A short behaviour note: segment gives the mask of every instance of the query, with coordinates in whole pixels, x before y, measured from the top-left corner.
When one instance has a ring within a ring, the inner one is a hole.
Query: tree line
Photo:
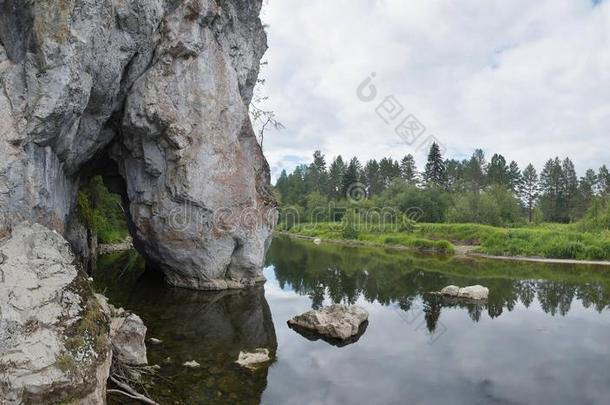
[[[284,169],[278,179],[275,186],[282,207],[290,206],[301,211],[306,218],[308,211],[333,201],[338,202],[346,199],[354,185],[358,185],[368,198],[366,205],[382,207],[390,206],[404,212],[412,207],[420,207],[424,216],[419,220],[429,222],[470,222],[497,225],[504,225],[528,222],[554,222],[567,223],[574,222],[586,216],[588,211],[606,209],[610,188],[610,174],[605,164],[596,170],[588,169],[582,177],[578,177],[573,162],[567,157],[563,159],[557,157],[549,159],[539,173],[531,163],[522,169],[514,160],[509,162],[500,154],[493,154],[489,161],[481,149],[475,150],[470,158],[462,160],[443,158],[438,144],[433,144],[429,151],[426,164],[420,172],[411,153],[398,160],[387,157],[379,160],[371,159],[363,165],[356,157],[346,160],[339,155],[327,165],[326,157],[319,151],[314,151],[312,163],[297,166],[289,175]]]

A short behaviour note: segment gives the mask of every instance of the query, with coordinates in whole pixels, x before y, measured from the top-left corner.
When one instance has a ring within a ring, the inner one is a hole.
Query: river
[[[109,296],[111,302],[139,314],[148,327],[148,336],[163,340],[161,344],[147,344],[149,363],[161,365],[160,375],[146,390],[162,404],[223,404],[227,403],[300,404],[609,404],[610,392],[610,269],[591,266],[504,262],[419,255],[377,248],[347,247],[276,237],[268,253],[264,270],[267,281],[263,287],[240,291],[202,292],[167,287],[153,272],[146,272],[142,259],[135,252],[101,256],[95,278],[95,288]],[[370,314],[367,329],[354,343],[339,348],[322,340],[311,340],[290,329],[285,322],[296,314],[335,302],[361,304]],[[489,300],[483,305],[450,301],[430,293],[450,284],[461,286],[479,284],[490,288]],[[240,350],[266,347],[274,353],[275,361],[254,373],[234,364]],[[194,370],[183,367],[183,362],[195,360],[202,366]],[[125,403],[123,397],[113,397],[110,404]]]

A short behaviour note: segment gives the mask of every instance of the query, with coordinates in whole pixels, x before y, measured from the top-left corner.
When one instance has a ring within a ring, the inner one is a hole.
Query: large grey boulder
[[[334,304],[318,310],[310,310],[289,320],[288,324],[293,327],[301,328],[315,333],[331,339],[346,340],[358,335],[361,330],[361,325],[368,320],[368,312],[359,306],[353,305],[350,306],[338,304]]]
[[[105,403],[105,389],[110,367],[111,355],[109,336],[109,321],[93,296],[87,282],[74,264],[75,259],[66,240],[57,233],[37,224],[23,223],[14,228],[11,236],[0,244],[0,404],[39,404],[54,403],[99,404]]]
[[[270,189],[269,169],[250,124],[248,108],[259,69],[259,61],[266,49],[266,38],[259,16],[262,0],[75,0],[67,2],[4,0],[0,5],[0,237],[25,218],[77,238],[83,232],[67,232],[66,226],[74,217],[76,196],[80,182],[99,172],[124,199],[135,247],[160,268],[171,285],[202,289],[238,288],[261,282],[263,260],[275,221],[274,202]]]
[[[122,308],[117,308],[108,303],[107,297],[97,294],[95,296],[99,303],[103,311],[110,318],[110,326],[109,335],[112,345],[113,361],[118,361],[123,365],[134,366],[148,364],[147,351],[145,341],[147,328],[141,318],[137,315],[127,311]]]

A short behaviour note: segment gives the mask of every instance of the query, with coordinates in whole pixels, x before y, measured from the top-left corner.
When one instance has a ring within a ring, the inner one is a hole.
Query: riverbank
[[[454,245],[446,241],[419,239],[410,239],[408,244],[388,243],[377,242],[370,240],[342,239],[338,238],[334,239],[325,237],[323,238],[285,231],[276,231],[275,234],[306,240],[314,241],[319,239],[321,242],[335,244],[339,244],[345,246],[355,246],[376,247],[397,250],[409,251],[423,253],[430,253],[452,255],[456,253]]]
[[[351,245],[362,245],[394,248],[417,251],[437,252],[462,256],[476,256],[499,260],[533,261],[551,263],[610,265],[610,231],[593,232],[583,232],[573,225],[551,224],[519,228],[504,228],[474,224],[417,224],[411,232],[403,232],[393,231],[377,232],[370,230],[358,232],[357,239],[348,239],[343,237],[340,224],[328,223],[321,223],[314,226],[297,226],[281,233],[316,239]]]

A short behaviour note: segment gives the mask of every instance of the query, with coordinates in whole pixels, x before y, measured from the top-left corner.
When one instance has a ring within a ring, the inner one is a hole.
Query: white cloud
[[[269,63],[262,73],[266,79],[267,107],[274,110],[287,128],[279,133],[269,133],[265,140],[265,151],[276,176],[282,168],[291,169],[299,160],[308,161],[314,149],[321,149],[329,159],[334,155],[357,156],[362,160],[387,156],[398,158],[415,150],[403,143],[374,112],[375,105],[386,95],[393,94],[405,107],[405,111],[416,115],[447,148],[449,156],[462,157],[481,146],[488,154],[499,152],[523,165],[531,161],[540,168],[546,159],[555,155],[572,157],[580,171],[609,162],[610,106],[610,1],[595,5],[589,0],[551,0],[477,1],[447,2],[443,1],[367,0],[269,0],[261,16],[268,27],[270,49],[265,58]],[[366,104],[356,97],[356,87],[372,72],[376,72],[375,86],[379,89],[378,101]],[[420,165],[425,157],[421,151],[417,156]]]

